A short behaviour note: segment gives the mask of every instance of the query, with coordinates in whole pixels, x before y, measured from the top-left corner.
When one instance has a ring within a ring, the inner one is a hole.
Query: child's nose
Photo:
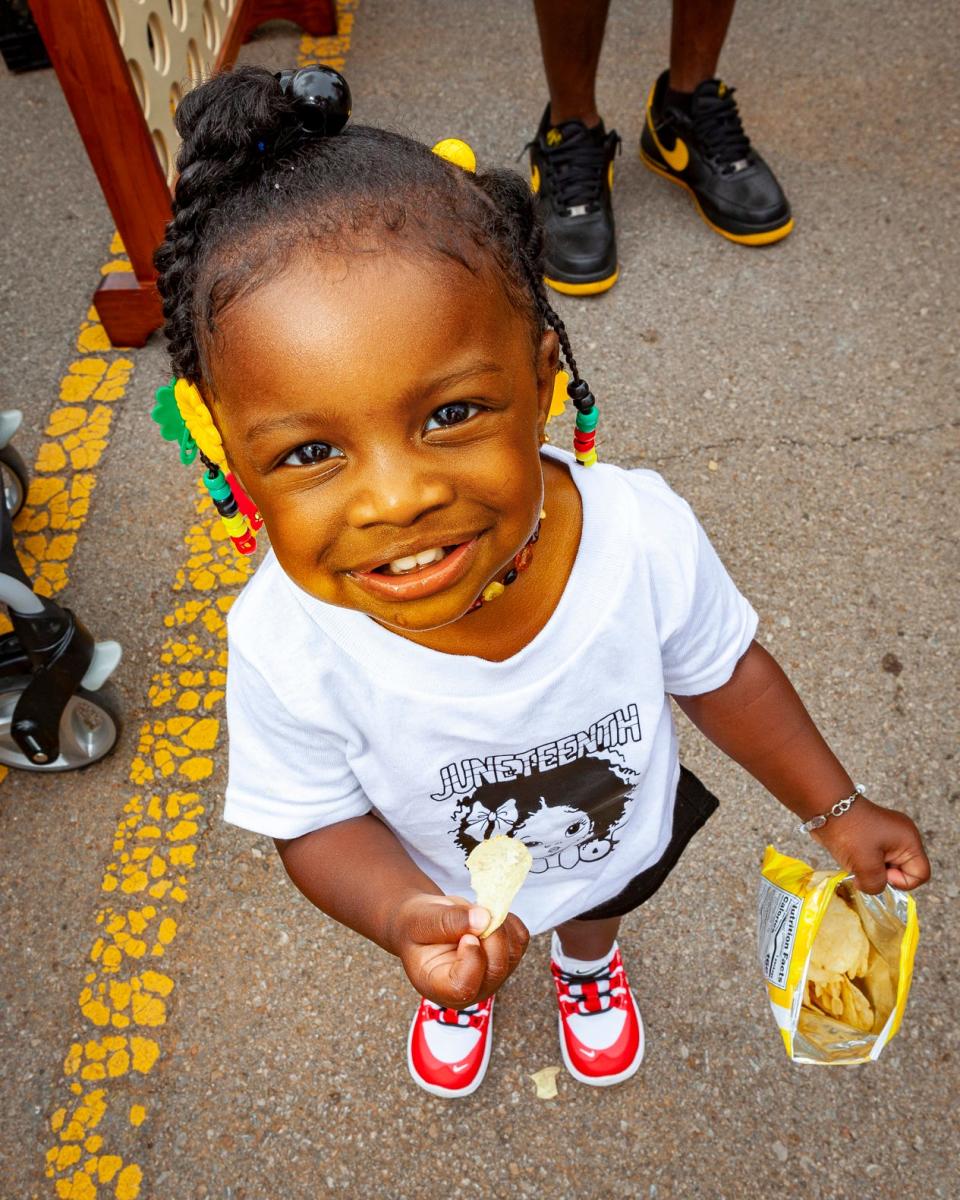
[[[433,473],[427,474],[414,468],[382,464],[373,465],[354,495],[347,514],[348,522],[357,529],[377,524],[388,524],[403,527],[411,525],[429,513],[447,507],[455,498],[455,491],[450,481]]]

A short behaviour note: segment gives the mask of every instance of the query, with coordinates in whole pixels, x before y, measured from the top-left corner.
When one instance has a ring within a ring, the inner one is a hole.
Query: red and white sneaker
[[[423,998],[411,1026],[408,1042],[408,1066],[415,1082],[426,1091],[441,1097],[466,1097],[478,1088],[486,1073],[492,1046],[492,1018],[494,999],[491,995],[487,1000],[460,1010],[441,1007]]]
[[[589,974],[573,974],[563,971],[554,958],[550,963],[556,987],[559,1009],[559,1032],[561,1051],[566,1068],[576,1080],[594,1086],[607,1086],[625,1081],[637,1071],[644,1054],[644,1033],[641,1017],[624,970],[619,949],[615,949],[609,961],[603,968]]]

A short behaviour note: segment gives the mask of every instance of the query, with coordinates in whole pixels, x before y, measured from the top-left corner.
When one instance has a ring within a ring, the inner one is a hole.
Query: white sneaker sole
[[[637,1053],[628,1067],[618,1074],[602,1077],[587,1076],[574,1067],[569,1057],[566,1045],[562,1015],[558,1014],[558,1030],[561,1053],[566,1070],[576,1080],[589,1086],[600,1087],[612,1086],[626,1081],[636,1073],[643,1060],[645,1049],[645,1031],[640,1013],[631,989],[629,995],[638,1022],[639,1032],[639,1041]]]
[[[465,1098],[477,1090],[485,1077],[492,1049],[493,1037],[493,1006],[492,1004],[489,1019],[486,1046],[481,1064],[477,1075],[470,1085],[462,1089],[449,1089],[430,1083],[422,1078],[415,1070],[412,1054],[412,1042],[417,1020],[416,1014],[410,1027],[407,1043],[407,1063],[410,1074],[416,1084],[425,1091],[440,1098],[449,1099]]]

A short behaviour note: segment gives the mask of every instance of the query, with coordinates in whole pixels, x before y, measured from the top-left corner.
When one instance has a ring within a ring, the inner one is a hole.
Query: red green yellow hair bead
[[[571,398],[577,410],[574,438],[574,451],[577,462],[586,467],[594,465],[598,460],[595,444],[598,415],[595,399],[585,381],[581,378],[571,382],[566,370],[561,369],[557,372],[552,400],[547,420],[563,414],[567,398]]]
[[[255,532],[262,527],[263,521],[255,506],[229,469],[220,435],[197,388],[185,379],[178,379],[158,389],[155,395],[156,402],[151,414],[164,439],[179,443],[181,464],[191,465],[199,454],[206,470],[202,479],[221,518],[226,531],[238,552],[245,555],[252,554],[257,548]]]
[[[586,381],[578,377],[571,382],[568,373],[562,369],[557,372],[552,400],[547,420],[563,414],[567,397],[573,400],[577,411],[574,439],[574,451],[577,462],[586,467],[594,465],[598,460],[596,448],[596,430],[598,423],[598,414],[595,400]],[[470,173],[475,173],[477,165],[475,153],[467,143],[457,138],[447,138],[438,142],[432,147],[433,153]],[[559,320],[550,310],[553,320]],[[559,327],[562,333],[562,323]]]

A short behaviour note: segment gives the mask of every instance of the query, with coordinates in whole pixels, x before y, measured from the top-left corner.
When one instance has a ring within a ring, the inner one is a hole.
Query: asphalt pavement
[[[839,756],[878,801],[910,811],[925,835],[935,879],[917,895],[922,936],[903,1030],[872,1066],[824,1069],[788,1063],[770,1013],[755,953],[755,893],[765,845],[827,864],[784,809],[680,720],[685,761],[721,796],[722,806],[653,902],[626,919],[620,940],[649,1035],[647,1059],[633,1082],[590,1090],[561,1073],[557,1099],[538,1100],[529,1074],[560,1061],[546,939],[538,939],[503,992],[489,1077],[472,1099],[449,1103],[420,1093],[405,1073],[405,1034],[416,1001],[397,962],[311,908],[289,884],[270,842],[222,824],[226,731],[222,726],[223,616],[245,577],[198,507],[198,492],[148,418],[154,389],[169,375],[159,336],[140,351],[111,348],[87,308],[102,270],[123,269],[122,251],[52,70],[0,78],[3,248],[0,290],[0,405],[25,412],[17,442],[37,480],[17,534],[32,571],[100,636],[120,639],[125,653],[113,685],[124,728],[114,755],[78,775],[10,774],[0,781],[0,1196],[172,1200],[555,1198],[910,1200],[958,1196],[957,869],[957,296],[958,292],[956,6],[741,0],[721,63],[753,139],[773,165],[796,211],[796,232],[771,249],[739,248],[710,232],[681,193],[645,170],[636,155],[645,92],[667,61],[668,6],[614,2],[599,78],[600,110],[624,138],[614,189],[623,277],[605,297],[557,302],[602,408],[604,458],[659,470],[698,512],[736,581],[761,614],[760,637],[786,668]],[[398,128],[427,141],[464,136],[483,162],[512,163],[534,131],[546,98],[532,13],[525,2],[344,0],[340,40],[304,46],[293,25],[270,24],[242,52],[277,68],[317,54],[345,62],[358,120]]]

